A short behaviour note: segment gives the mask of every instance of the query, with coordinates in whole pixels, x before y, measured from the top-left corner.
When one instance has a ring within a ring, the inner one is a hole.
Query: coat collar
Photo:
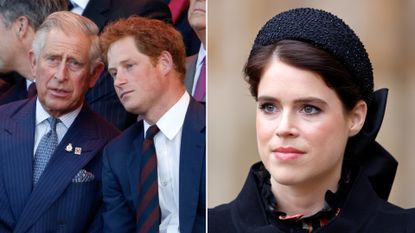
[[[342,232],[359,232],[367,222],[379,206],[381,201],[371,187],[370,183],[363,173],[359,172],[347,197],[345,204],[337,217],[324,227],[326,232],[337,232],[338,229],[342,229]],[[238,232],[266,232],[282,232],[277,227],[267,222],[266,213],[263,206],[253,173],[261,165],[258,163],[253,165],[241,192],[238,196],[230,205],[231,217]],[[361,207],[365,205],[365,209]]]

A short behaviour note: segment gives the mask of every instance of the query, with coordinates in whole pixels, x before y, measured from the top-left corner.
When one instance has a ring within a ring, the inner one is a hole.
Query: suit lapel
[[[203,167],[205,163],[205,116],[203,107],[192,98],[184,121],[181,145],[180,164],[180,176],[179,180],[180,184],[179,191],[179,200],[180,206],[179,211],[181,232],[190,232],[192,231],[198,205],[199,199],[199,195],[202,175]]]
[[[196,54],[186,58],[186,74],[185,83],[187,90],[191,95],[192,93],[192,91],[194,82],[194,78],[196,70],[196,66],[197,58],[198,54]]]
[[[17,114],[11,118],[11,119],[4,130],[9,134],[9,137],[5,139],[4,145],[0,145],[8,152],[5,154],[4,167],[4,180],[5,188],[9,195],[10,203],[14,216],[20,216],[30,196],[32,189],[32,177],[33,143],[35,128],[35,99],[30,100],[32,101],[27,102]]]
[[[132,137],[134,138],[129,148],[129,149],[125,152],[130,154],[130,159],[125,161],[129,164],[127,164],[129,177],[130,187],[132,197],[134,205],[136,208],[138,205],[138,189],[137,191],[139,178],[141,160],[140,153],[144,137],[144,130],[143,121],[139,121],[137,125],[137,129]]]
[[[16,232],[25,231],[47,210],[62,194],[71,183],[73,178],[81,168],[83,168],[96,154],[96,149],[101,147],[107,140],[99,138],[99,135],[94,134],[94,120],[90,118],[90,111],[85,105],[84,107],[58,146],[44,172],[40,178],[36,186],[33,190],[21,215],[15,229]],[[69,152],[64,149],[70,142],[74,148],[78,147],[82,148],[81,155],[75,155],[73,150]]]

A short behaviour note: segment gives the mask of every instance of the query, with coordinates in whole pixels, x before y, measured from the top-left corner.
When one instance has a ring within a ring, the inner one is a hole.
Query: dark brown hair
[[[272,60],[275,57],[287,64],[298,68],[307,70],[319,74],[328,87],[332,88],[336,92],[343,104],[346,110],[352,110],[358,101],[363,98],[357,85],[354,83],[350,73],[343,64],[336,60],[333,56],[326,52],[307,43],[293,40],[283,40],[271,45],[259,47],[251,52],[251,54],[244,68],[244,71],[246,76],[245,80],[248,82],[251,94],[256,100],[258,96],[258,86],[262,76],[267,66]]]

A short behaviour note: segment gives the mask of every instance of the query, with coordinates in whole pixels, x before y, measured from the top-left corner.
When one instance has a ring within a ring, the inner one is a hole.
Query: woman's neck
[[[294,215],[301,214],[305,216],[309,216],[314,214],[318,212],[323,209],[325,201],[325,193],[329,190],[336,193],[338,186],[338,182],[340,179],[340,172],[329,177],[329,175],[323,178],[321,177],[317,177],[312,180],[308,180],[304,183],[293,185],[286,185],[280,184],[274,180],[271,175],[271,187],[273,195],[276,197],[277,203],[277,210],[285,213],[289,216]]]

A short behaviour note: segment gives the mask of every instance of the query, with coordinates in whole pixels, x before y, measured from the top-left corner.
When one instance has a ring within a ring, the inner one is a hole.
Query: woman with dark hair
[[[386,104],[387,89],[373,91],[373,78],[372,67],[364,46],[354,32],[341,19],[325,11],[307,8],[300,8],[287,11],[277,15],[268,21],[258,33],[244,70],[251,93],[257,102],[256,124],[258,149],[261,161],[252,166],[246,182],[241,192],[234,201],[209,210],[208,223],[208,232],[349,232],[415,232],[414,216],[412,210],[405,210],[386,202],[395,175],[397,164],[393,157],[374,140],[381,125]]]

